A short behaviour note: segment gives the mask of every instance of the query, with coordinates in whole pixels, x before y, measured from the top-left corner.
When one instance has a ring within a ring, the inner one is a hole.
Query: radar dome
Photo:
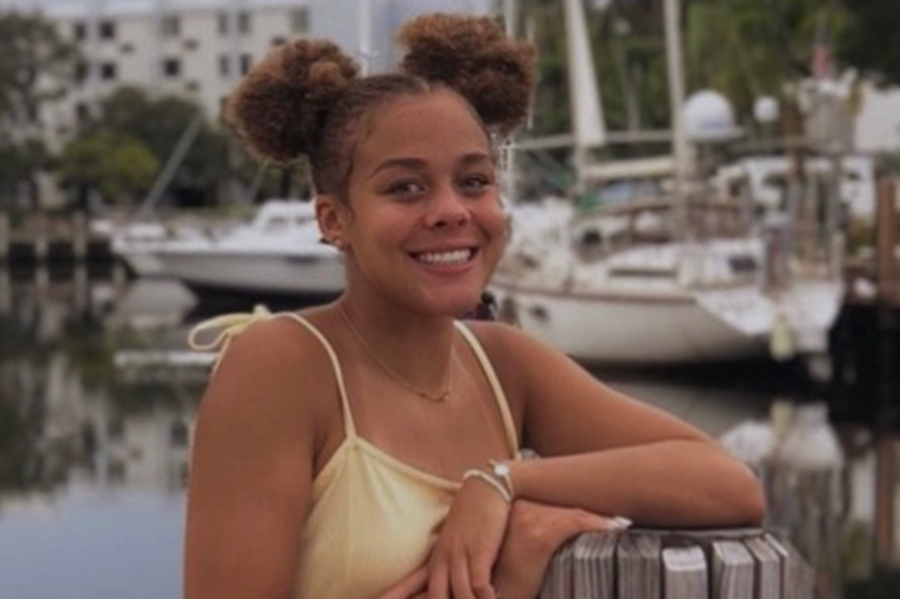
[[[734,113],[731,105],[725,97],[715,91],[705,90],[696,93],[689,97],[684,106],[685,135],[689,141],[696,143],[710,143],[726,141],[739,137],[743,132],[735,124]]]

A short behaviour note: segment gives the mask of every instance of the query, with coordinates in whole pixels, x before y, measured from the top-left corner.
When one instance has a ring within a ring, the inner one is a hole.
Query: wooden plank
[[[618,598],[661,598],[661,577],[660,556],[662,544],[660,538],[656,536],[629,534],[620,538],[616,551],[616,563],[618,570]]]
[[[754,570],[754,561],[748,550],[740,541],[718,541],[712,543],[711,559],[712,563],[712,598],[753,598]]]
[[[615,598],[615,551],[617,544],[617,535],[613,533],[592,533],[583,533],[575,540],[574,545],[572,566],[573,588],[573,598]]]
[[[754,586],[753,597],[758,598],[781,598],[782,589],[781,558],[777,551],[761,537],[748,538],[744,543],[754,560],[755,565]]]
[[[779,555],[781,560],[782,598],[812,598],[815,585],[815,572],[792,545],[785,540],[781,539],[770,533],[766,533],[763,538]]]
[[[704,551],[698,546],[665,548],[662,552],[662,563],[664,598],[708,598],[708,571]]]

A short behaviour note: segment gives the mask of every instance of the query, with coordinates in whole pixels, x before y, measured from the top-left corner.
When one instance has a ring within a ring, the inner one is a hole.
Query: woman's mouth
[[[451,267],[463,265],[467,263],[474,257],[477,252],[477,248],[466,248],[448,251],[411,253],[411,255],[415,260],[428,265],[442,267]]]

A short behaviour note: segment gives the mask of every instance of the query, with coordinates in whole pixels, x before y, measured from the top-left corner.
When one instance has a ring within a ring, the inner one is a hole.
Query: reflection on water
[[[44,271],[14,277],[0,269],[0,582],[5,596],[179,597],[184,491],[192,418],[207,376],[207,367],[188,362],[161,362],[145,351],[162,349],[185,350],[186,333],[192,323],[214,313],[252,309],[246,302],[200,303],[178,283],[156,280],[126,281],[119,271],[98,278],[83,271],[57,277]],[[774,395],[796,390],[795,381],[765,364],[736,369],[717,367],[688,372],[627,373],[594,369],[594,373],[612,386],[683,417],[716,437],[746,418],[765,418]]]
[[[205,370],[116,368],[116,351],[155,348],[181,338],[177,296],[163,286],[135,301],[134,290],[120,287],[117,278],[91,282],[84,270],[59,281],[45,271],[17,280],[0,272],[0,497],[0,576],[4,593],[15,596],[178,597],[179,587],[180,538],[191,418],[205,378]]]

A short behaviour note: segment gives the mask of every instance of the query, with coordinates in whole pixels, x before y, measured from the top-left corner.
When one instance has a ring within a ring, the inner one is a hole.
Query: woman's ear
[[[340,250],[344,249],[346,245],[344,222],[342,219],[342,213],[346,213],[346,209],[340,201],[332,195],[328,194],[318,194],[315,199],[315,212],[319,228],[324,242],[334,246]]]

